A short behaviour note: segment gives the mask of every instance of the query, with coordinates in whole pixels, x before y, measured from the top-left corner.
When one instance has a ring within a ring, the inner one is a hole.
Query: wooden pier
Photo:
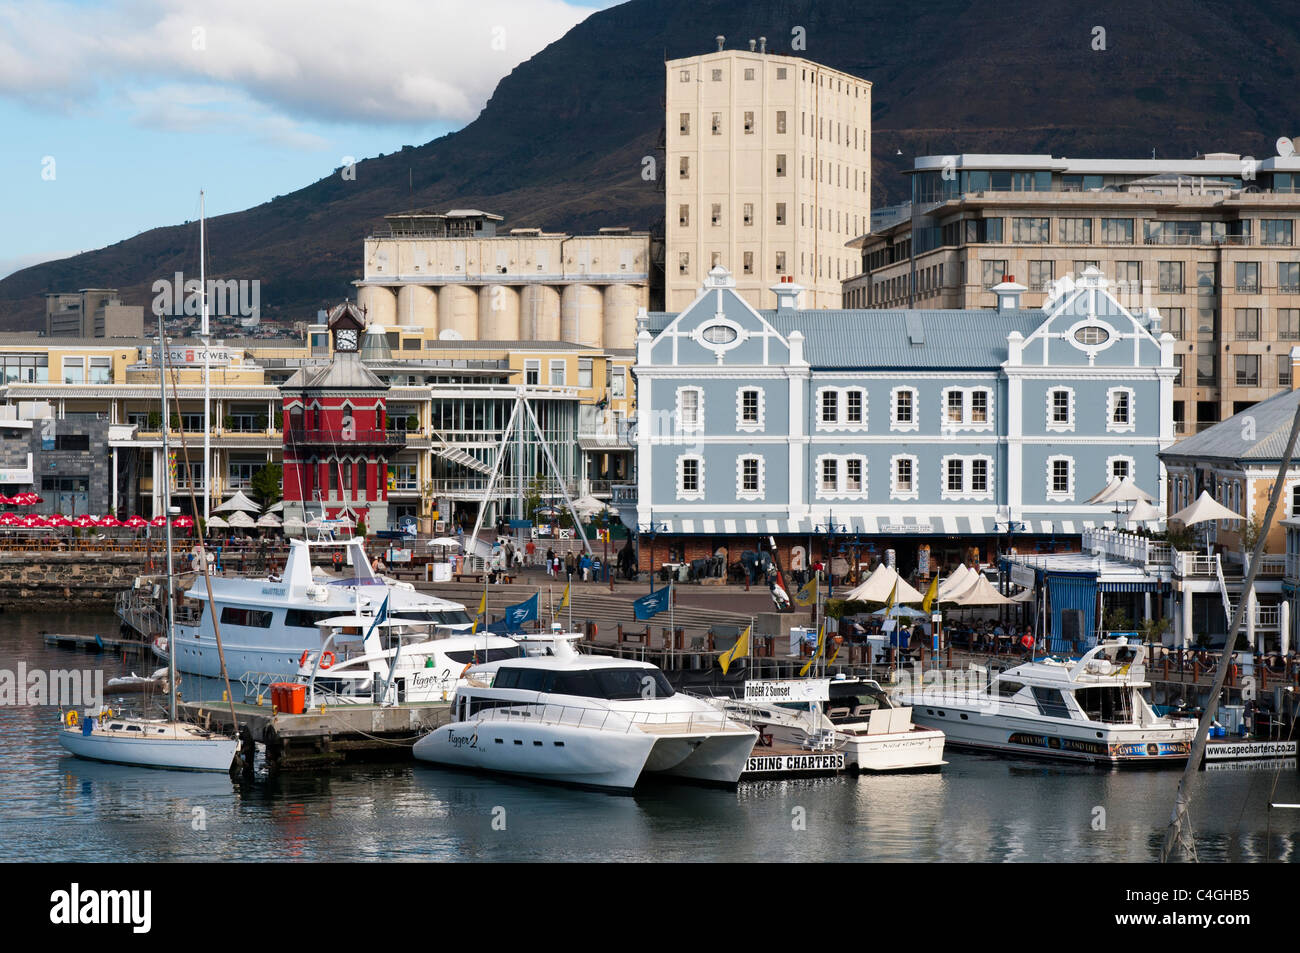
[[[107,637],[91,635],[60,633],[43,633],[43,639],[46,644],[62,648],[81,649],[92,651],[147,652],[151,649],[149,644],[139,639],[128,639],[117,637]]]

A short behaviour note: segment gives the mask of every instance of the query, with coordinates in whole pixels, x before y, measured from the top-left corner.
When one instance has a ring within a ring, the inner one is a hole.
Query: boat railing
[[[718,711],[702,712],[697,711],[631,712],[558,704],[521,702],[517,704],[483,709],[475,715],[476,720],[515,722],[566,726],[625,733],[638,729],[654,733],[691,733],[699,731],[716,731],[732,727],[726,714]]]

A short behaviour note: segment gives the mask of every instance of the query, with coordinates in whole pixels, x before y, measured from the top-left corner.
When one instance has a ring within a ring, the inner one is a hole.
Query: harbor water
[[[0,706],[0,855],[4,861],[417,860],[584,861],[1150,861],[1156,859],[1180,774],[1177,769],[1120,771],[948,752],[947,765],[938,773],[750,782],[732,791],[677,785],[655,785],[629,797],[447,771],[407,761],[282,776],[240,788],[227,777],[130,768],[80,761],[66,754],[56,740],[58,708],[8,704]],[[1192,794],[1197,847],[1200,861],[1300,860],[1300,810],[1268,810],[1269,803],[1300,803],[1295,762],[1202,771]],[[54,648],[43,643],[42,631],[116,635],[119,627],[112,615],[33,615],[0,613],[0,678],[20,670],[103,670],[106,676],[154,671],[157,660]],[[214,690],[185,679],[186,697]]]

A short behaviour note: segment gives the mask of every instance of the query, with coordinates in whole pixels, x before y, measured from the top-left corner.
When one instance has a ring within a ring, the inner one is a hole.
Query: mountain
[[[1266,158],[1278,136],[1296,134],[1292,99],[1300,53],[1300,22],[1287,0],[1097,0],[1086,5],[1046,4],[1024,0],[933,0],[920,6],[870,0],[633,0],[593,15],[504,78],[476,120],[455,134],[358,163],[354,182],[335,174],[254,208],[208,220],[217,278],[261,279],[263,314],[269,320],[305,319],[349,293],[362,268],[362,241],[386,213],[411,207],[477,207],[506,215],[506,228],[535,225],[575,231],[619,224],[647,229],[663,217],[661,192],[641,178],[642,156],[657,155],[663,121],[663,60],[712,50],[716,33],[733,49],[765,34],[770,52],[801,55],[873,81],[874,206],[903,201],[906,180],[897,174],[916,154],[962,152],[1050,153],[1072,157],[1192,156],[1199,152],[1228,151]],[[0,329],[40,327],[45,291],[118,286],[129,303],[149,304],[154,279],[196,270],[195,226],[156,228],[97,251],[24,269],[0,281]],[[791,51],[792,36],[802,27],[807,49]]]

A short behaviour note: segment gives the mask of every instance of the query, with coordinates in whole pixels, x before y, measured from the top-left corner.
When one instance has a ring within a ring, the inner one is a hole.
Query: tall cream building
[[[756,309],[776,306],[770,287],[786,278],[805,287],[804,307],[837,308],[841,303],[841,282],[859,272],[860,261],[844,243],[867,229],[870,215],[871,83],[805,59],[766,52],[766,41],[750,41],[747,50],[726,50],[723,36],[715,53],[666,62],[665,302],[668,312],[684,309],[695,297],[709,268],[720,264],[731,272],[743,297]]]

